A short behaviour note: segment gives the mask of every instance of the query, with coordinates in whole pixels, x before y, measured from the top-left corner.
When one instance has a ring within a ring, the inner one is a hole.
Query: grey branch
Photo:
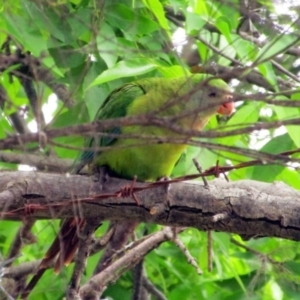
[[[98,299],[99,297],[106,288],[107,284],[112,281],[117,280],[124,271],[129,269],[141,261],[144,256],[157,247],[163,242],[169,240],[173,239],[173,233],[171,228],[165,227],[160,231],[155,233],[150,237],[146,240],[139,244],[133,249],[124,255],[124,256],[108,267],[100,273],[95,275],[86,283],[80,288],[79,293],[82,299]]]
[[[19,164],[28,165],[36,168],[40,170],[45,170],[49,172],[67,172],[72,164],[73,160],[61,159],[57,158],[59,157],[45,156],[36,154],[22,153],[14,153],[10,152],[0,151],[0,161],[2,162]]]
[[[48,174],[36,172],[1,172],[0,178],[0,209],[2,219],[21,220],[28,215],[37,219],[45,219],[73,217],[76,212],[87,219],[100,218],[104,220],[125,221],[129,216],[131,221],[154,223],[175,227],[194,227],[204,231],[211,230],[237,233],[246,238],[257,237],[279,237],[294,240],[300,240],[300,192],[282,183],[277,182],[272,184],[248,180],[243,180],[229,183],[219,179],[211,181],[209,190],[205,188],[201,182],[183,182],[171,184],[167,202],[163,200],[165,195],[164,186],[152,187],[134,193],[141,203],[138,207],[132,197],[122,198],[116,196],[116,192],[126,185],[132,184],[128,181],[109,177],[106,187],[105,198],[100,186],[87,176],[71,175]],[[150,210],[158,205],[164,205],[164,209],[154,212]],[[215,218],[215,216],[226,213],[228,217],[224,219]],[[147,187],[148,183],[137,183],[135,187]]]

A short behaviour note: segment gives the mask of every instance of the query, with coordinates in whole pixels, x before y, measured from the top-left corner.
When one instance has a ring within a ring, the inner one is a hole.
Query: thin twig
[[[212,244],[212,232],[210,229],[207,233],[207,245],[208,261],[208,270],[210,273],[213,269],[213,261]]]
[[[77,297],[78,296],[78,292],[80,285],[81,278],[86,266],[87,259],[89,256],[91,247],[90,247],[93,241],[93,237],[95,229],[95,225],[87,223],[84,227],[82,231],[83,232],[79,232],[79,245],[77,254],[75,258],[75,265],[67,292],[67,299],[73,299]]]
[[[185,256],[187,260],[188,263],[192,265],[195,269],[198,275],[202,275],[203,273],[201,269],[200,269],[196,260],[190,253],[189,251],[183,243],[178,237],[177,237],[173,239],[173,240],[175,244],[182,252]]]

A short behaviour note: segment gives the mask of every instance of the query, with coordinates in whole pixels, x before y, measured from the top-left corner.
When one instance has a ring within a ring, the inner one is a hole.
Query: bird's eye
[[[215,92],[211,92],[211,94],[210,92],[208,96],[211,97],[216,97],[217,95],[217,93]]]

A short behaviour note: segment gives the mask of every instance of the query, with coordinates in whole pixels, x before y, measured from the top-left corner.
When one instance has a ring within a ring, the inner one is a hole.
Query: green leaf
[[[88,87],[95,79],[98,75],[98,74],[103,72],[103,65],[98,62],[94,62],[89,69],[85,77],[83,85],[83,89],[85,90],[84,100],[90,117],[90,121],[94,120],[95,115],[105,99],[113,88],[108,84],[104,83],[100,85],[93,86],[89,89]]]
[[[86,106],[84,102],[80,102],[80,103],[73,107],[69,110],[62,113],[55,118],[52,124],[52,128],[61,128],[72,125],[85,123],[89,121],[89,117],[87,111]],[[69,149],[68,147],[64,148],[65,147],[55,147],[55,151],[59,157],[64,158],[70,158],[74,159],[77,155],[79,149],[82,148],[84,136],[73,136],[69,135],[67,136],[55,138],[55,141],[63,145],[74,147],[78,147],[78,150]]]
[[[288,262],[284,262],[283,266],[285,266],[289,271],[293,273],[297,276],[300,274],[300,262],[290,261],[286,261]]]
[[[177,65],[173,65],[175,66],[168,67],[158,66],[157,68],[159,72],[164,76],[162,77],[171,78],[175,78],[184,76],[188,76],[192,74],[190,72],[188,69],[182,68],[184,67]]]
[[[118,62],[115,66],[105,71],[101,74],[93,81],[89,87],[100,84],[117,79],[124,77],[138,76],[149,72],[157,68],[157,65],[150,62],[146,59],[142,58],[136,58],[138,59],[134,59],[126,61],[122,61]]]
[[[193,10],[194,12],[200,15],[205,15],[206,17],[209,13],[208,14],[208,9],[206,5],[206,2],[204,1],[193,1],[194,5]]]
[[[283,35],[277,35],[263,46],[263,47],[258,53],[256,57],[256,63],[258,64],[273,58],[275,56],[281,53],[284,53],[287,49],[293,45],[298,41],[299,41],[299,37],[295,35],[285,34],[281,34]]]
[[[126,5],[120,3],[116,4],[108,5],[106,9],[106,19],[110,25],[119,29],[123,31],[126,36],[130,35],[132,36],[149,34],[156,30],[160,29],[159,28],[158,24],[152,20],[137,12],[137,10],[131,9]],[[152,0],[151,3],[152,5]]]
[[[205,62],[209,60],[209,58],[211,58],[213,54],[213,51],[210,49],[203,43],[199,41],[196,41],[196,43],[199,53],[201,60],[201,61]]]
[[[80,9],[78,10],[67,19],[67,21],[72,31],[72,36],[73,34],[74,39],[80,38],[81,37],[88,32],[89,33],[91,33],[90,25],[90,21],[92,17],[91,15],[92,13],[91,9],[83,8],[85,9]],[[102,28],[103,23],[100,27]]]
[[[289,119],[298,118],[300,112],[299,108],[275,106],[274,105],[273,109],[277,115],[279,120],[287,120]],[[299,126],[293,125],[287,125],[285,127],[289,134],[292,139],[298,148],[299,146],[300,148],[300,141]],[[280,98],[275,98],[278,99],[282,99],[280,100],[288,99],[281,96]]]
[[[246,104],[239,108],[236,112],[230,119],[227,123],[227,127],[235,125],[237,125],[249,123],[253,123],[257,121],[259,116],[260,104],[256,102],[251,102],[247,104]]]
[[[263,63],[258,66],[258,69],[261,73],[276,90],[277,91],[279,90],[277,80],[277,78],[272,65],[271,62],[267,61],[268,62]]]
[[[263,105],[256,102],[251,102],[247,104],[246,104],[239,108],[238,109],[229,120],[226,125],[225,129],[232,130],[236,129],[240,126],[242,125],[251,124],[257,122],[259,115],[260,107]],[[240,140],[241,139],[241,135],[235,135],[237,136],[233,136],[222,138],[221,140],[223,144],[224,142],[229,145],[234,145],[236,141]]]
[[[230,58],[234,59],[236,55],[235,49],[231,46],[231,42],[227,42],[229,41],[223,36],[221,36],[219,40],[219,49],[223,49],[220,51],[225,54],[228,57],[232,57]],[[231,60],[226,58],[221,55],[220,55],[218,60],[219,64],[224,65],[229,65],[232,63]]]
[[[291,96],[291,100],[293,100],[300,101],[300,91],[298,90],[296,90],[296,92],[295,90]]]
[[[0,114],[0,135],[0,139],[6,138],[7,136],[8,135],[14,132],[14,131],[10,123],[7,118],[3,118]],[[1,109],[0,108],[0,113],[1,115],[2,113]]]
[[[254,278],[257,277],[257,271],[254,271],[247,274],[232,278],[223,280],[217,283],[219,287],[227,289],[231,291],[241,290],[239,288],[243,288],[246,293],[246,287],[250,285]],[[263,276],[260,276],[259,280],[256,280],[255,290],[259,289],[260,288],[269,280],[269,276],[267,274],[263,274]]]
[[[27,14],[29,20],[28,25],[31,27],[35,27],[36,29],[40,29],[45,28],[45,24],[47,26],[47,30],[52,36],[61,41],[67,42],[68,38],[69,40],[71,31],[69,26],[66,24],[52,8],[51,6],[44,7],[35,3],[31,1],[22,1],[22,6],[24,10]],[[67,39],[66,38],[65,34],[67,34]],[[67,29],[65,26],[67,25]]]
[[[207,21],[197,14],[187,11],[185,15],[186,15],[186,18],[185,27],[188,34],[195,34],[199,32],[207,22]]]
[[[97,37],[97,46],[99,50],[99,53],[101,57],[105,62],[108,68],[109,68],[113,67],[116,63],[118,59],[119,50],[117,40],[114,32],[110,25],[109,25],[105,22],[103,22],[100,33]]]
[[[261,151],[269,153],[278,154],[282,152],[288,151],[294,148],[295,148],[295,146],[294,141],[290,138],[289,134],[285,133],[285,134],[275,137],[272,138],[266,145],[262,147]]]
[[[158,0],[143,0],[143,2],[148,9],[152,11],[161,27],[166,31],[169,37],[171,37],[171,35],[169,25],[167,20],[165,16],[165,12],[162,3]]]
[[[41,34],[41,32],[36,29],[31,27],[28,23],[26,19],[19,15],[9,15],[5,14],[4,16],[9,34],[18,40],[19,40],[25,49],[30,51],[34,56],[39,57],[42,51],[47,51],[47,43],[45,39]]]
[[[267,182],[273,182],[277,176],[283,172],[286,167],[281,165],[269,165],[263,166],[256,166],[252,168],[252,176],[251,179],[256,180]],[[288,134],[284,134],[273,138],[263,147],[262,147],[261,151],[264,152],[275,154],[287,151],[292,149],[296,146],[293,141]],[[251,169],[249,167],[249,173]]]
[[[300,170],[298,169],[285,168],[276,176],[276,180],[279,181],[281,181],[296,189],[300,189],[299,181],[300,175]]]
[[[231,34],[231,37],[232,41],[231,45],[235,50],[241,62],[245,63],[249,63],[249,60],[252,61],[254,60],[256,56],[255,54],[257,53],[258,49],[255,44],[254,44],[249,41],[242,39],[239,35],[235,34]]]
[[[19,224],[16,222],[9,221],[5,220],[1,220],[0,233],[0,244],[1,256],[7,255],[11,249],[11,245],[13,244],[15,240],[15,236],[17,235]],[[8,231],[11,234],[7,234]]]
[[[230,22],[227,17],[223,16],[222,16],[218,18],[217,19],[215,23],[216,26],[220,31],[226,38],[228,42],[229,43],[231,44],[232,43],[231,32],[232,30]]]
[[[82,53],[79,49],[74,48],[70,46],[60,46],[62,47],[50,48],[49,49],[49,53],[51,54],[55,61],[57,66],[61,68],[67,68],[65,69],[77,67],[85,62],[87,58],[87,54]]]

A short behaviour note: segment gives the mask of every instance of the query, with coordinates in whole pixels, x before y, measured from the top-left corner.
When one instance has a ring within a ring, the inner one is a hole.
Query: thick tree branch
[[[116,196],[121,188],[131,183],[125,180],[110,178],[106,186],[105,196],[100,186],[88,177],[75,175],[71,176],[30,172],[2,172],[0,176],[0,209],[2,218],[20,220],[28,214],[36,219],[63,218],[69,217],[79,214],[87,219],[96,218],[115,220],[123,220],[129,217],[131,221],[156,223],[171,226],[186,226],[193,227],[203,230],[211,230],[237,233],[247,238],[268,236],[273,237],[279,237],[294,240],[300,240],[300,223],[299,219],[300,205],[300,192],[280,183],[271,184],[248,180],[244,180],[230,183],[220,180],[210,182],[208,189],[198,182],[185,182],[172,184],[168,196],[168,203],[163,201],[165,194],[164,187],[149,188],[135,193],[141,203],[138,207],[133,198],[121,198]],[[136,186],[147,186],[147,183],[137,183]]]

